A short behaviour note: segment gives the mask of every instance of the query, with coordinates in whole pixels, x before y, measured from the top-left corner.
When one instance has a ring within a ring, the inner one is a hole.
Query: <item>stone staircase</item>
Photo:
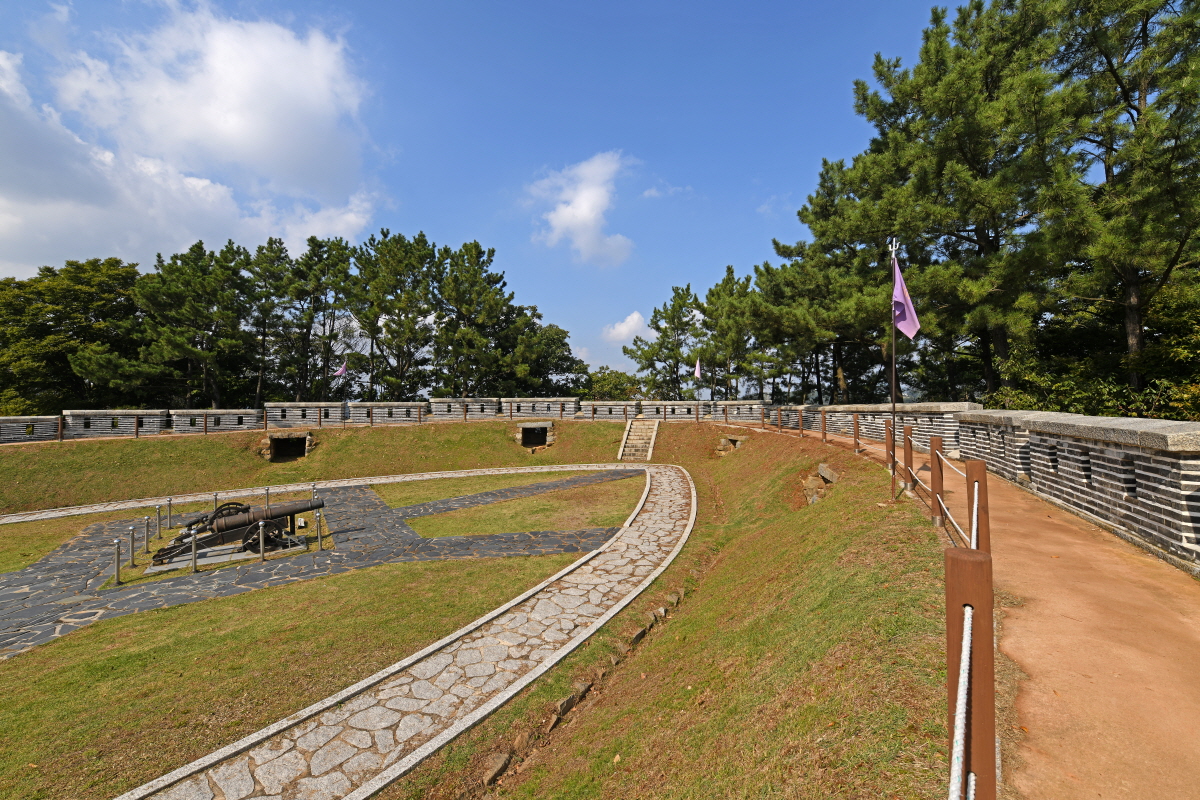
[[[659,420],[633,419],[627,423],[626,429],[618,455],[618,460],[627,462],[631,461],[648,462],[652,456],[654,444],[659,424]]]

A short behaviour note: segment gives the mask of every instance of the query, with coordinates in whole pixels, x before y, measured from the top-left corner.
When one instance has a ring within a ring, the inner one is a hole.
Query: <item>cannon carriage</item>
[[[256,507],[234,502],[226,503],[208,513],[186,522],[184,531],[155,553],[152,560],[154,565],[161,565],[192,550],[194,538],[196,550],[207,550],[219,547],[234,546],[234,552],[253,552],[272,551],[302,545],[296,534],[296,517],[300,514],[324,508],[324,500],[317,498]]]

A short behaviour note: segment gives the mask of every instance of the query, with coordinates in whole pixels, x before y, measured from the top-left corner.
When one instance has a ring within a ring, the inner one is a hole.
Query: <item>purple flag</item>
[[[701,369],[700,360],[698,356],[695,368],[695,376],[697,380],[701,380]]]
[[[344,376],[347,371],[347,363],[349,362],[344,362],[342,366],[333,374],[333,377],[337,377]]]
[[[920,324],[906,286],[897,260],[893,253],[894,286],[892,303],[894,323],[897,329],[912,340],[920,328]]]

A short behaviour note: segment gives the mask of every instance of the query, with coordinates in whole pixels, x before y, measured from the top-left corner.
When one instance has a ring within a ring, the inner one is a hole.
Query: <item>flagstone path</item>
[[[307,798],[327,800],[363,800],[390,783],[521,690],[586,639],[642,591],[665,569],[686,541],[695,519],[695,490],[687,471],[675,466],[647,465],[648,486],[642,502],[618,534],[602,547],[506,605],[418,653],[267,728],[121,796],[118,800],[242,800],[246,798]]]
[[[23,570],[0,574],[0,657],[9,657],[102,619],[224,596],[391,562],[520,556],[593,551],[611,538],[618,528],[597,528],[569,531],[538,531],[423,539],[403,520],[640,475],[643,469],[615,465],[574,476],[392,509],[367,485],[324,486],[319,493],[326,503],[325,518],[332,533],[333,549],[280,557],[127,586],[99,589],[114,573],[115,548],[122,547],[122,563],[129,561],[127,530],[132,524],[142,530],[139,520],[120,520],[90,525],[81,534]],[[461,472],[457,475],[496,474],[495,470]],[[362,484],[381,483],[380,479],[360,479]]]

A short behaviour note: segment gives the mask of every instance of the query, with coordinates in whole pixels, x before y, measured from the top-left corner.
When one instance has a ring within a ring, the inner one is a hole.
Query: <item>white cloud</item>
[[[55,103],[35,107],[21,73],[22,55],[0,51],[0,177],[0,272],[29,275],[40,264],[60,264],[64,259],[114,256],[146,264],[157,251],[174,252],[200,239],[216,249],[229,237],[251,248],[271,236],[280,236],[297,251],[309,235],[355,237],[371,220],[376,198],[362,188],[359,161],[363,138],[355,116],[365,91],[347,63],[344,41],[313,29],[302,35],[270,21],[246,22],[216,15],[206,4],[189,11],[171,4],[165,23],[148,33],[112,39],[114,56],[67,50],[62,72],[51,79],[57,93]]]
[[[630,342],[637,336],[649,339],[656,338],[657,333],[648,327],[645,319],[641,313],[635,310],[622,321],[609,325],[604,326],[601,335],[605,341],[624,344]]]
[[[669,196],[684,192],[692,192],[692,186],[680,187],[671,185],[660,181],[659,185],[653,186],[643,191],[641,195],[645,198],[657,198]]]
[[[603,233],[606,223],[605,215],[613,203],[616,177],[623,168],[637,162],[623,156],[618,150],[597,154],[589,159],[555,172],[531,185],[529,189],[534,197],[555,202],[554,208],[542,215],[548,227],[534,236],[535,241],[543,241],[552,247],[566,238],[581,260],[600,264],[617,265],[626,260],[632,252],[633,242],[623,235]]]

